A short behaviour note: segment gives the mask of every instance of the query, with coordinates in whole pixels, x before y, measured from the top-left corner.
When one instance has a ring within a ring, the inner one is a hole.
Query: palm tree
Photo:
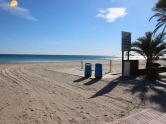
[[[151,71],[152,63],[153,65],[154,61],[165,54],[166,54],[166,43],[164,42],[165,38],[163,34],[161,33],[154,37],[153,38],[153,33],[151,32],[147,32],[146,34],[145,32],[145,36],[138,38],[136,42],[132,43],[131,51],[133,51],[144,57],[146,61],[146,66],[147,74],[148,78],[149,78]]]
[[[166,8],[166,1],[164,0],[159,0],[156,4],[155,8],[159,8],[157,9],[162,8]]]
[[[157,19],[158,17],[157,21],[157,25],[156,23],[155,30],[153,31],[154,35],[162,26],[163,28],[162,34],[163,32],[164,34],[166,27],[166,1],[164,0],[159,0],[158,3],[156,3],[155,7],[152,9],[156,12],[150,19],[150,20],[156,17]]]

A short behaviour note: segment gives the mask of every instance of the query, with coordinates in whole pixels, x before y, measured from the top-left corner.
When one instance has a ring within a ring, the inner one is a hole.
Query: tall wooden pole
[[[124,73],[124,51],[122,49],[122,77]]]
[[[110,72],[112,72],[112,60],[110,60]]]
[[[83,69],[83,58],[81,61],[81,69]]]
[[[131,51],[128,51],[127,56],[128,62],[129,60],[129,58],[130,54],[129,56],[130,52]]]

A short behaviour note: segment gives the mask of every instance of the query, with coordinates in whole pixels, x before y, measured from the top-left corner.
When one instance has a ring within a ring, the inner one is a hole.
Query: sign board
[[[129,51],[131,46],[131,33],[130,32],[126,32],[122,31],[122,51]]]

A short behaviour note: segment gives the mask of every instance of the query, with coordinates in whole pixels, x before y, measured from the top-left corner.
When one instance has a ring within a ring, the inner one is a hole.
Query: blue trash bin
[[[97,64],[99,63],[95,64],[95,77],[98,78],[102,78],[102,64]]]
[[[92,67],[91,63],[86,63],[85,66],[85,77],[91,77],[92,73]]]

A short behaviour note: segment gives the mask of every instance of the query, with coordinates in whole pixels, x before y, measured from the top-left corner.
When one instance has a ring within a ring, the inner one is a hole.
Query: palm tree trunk
[[[153,67],[153,60],[151,59],[147,59],[146,65],[147,79],[154,80],[156,80],[157,76],[158,76],[157,73],[156,69]]]
[[[152,78],[151,71],[151,67],[152,63],[149,58],[148,60],[147,58],[146,65],[147,78],[150,79]]]

